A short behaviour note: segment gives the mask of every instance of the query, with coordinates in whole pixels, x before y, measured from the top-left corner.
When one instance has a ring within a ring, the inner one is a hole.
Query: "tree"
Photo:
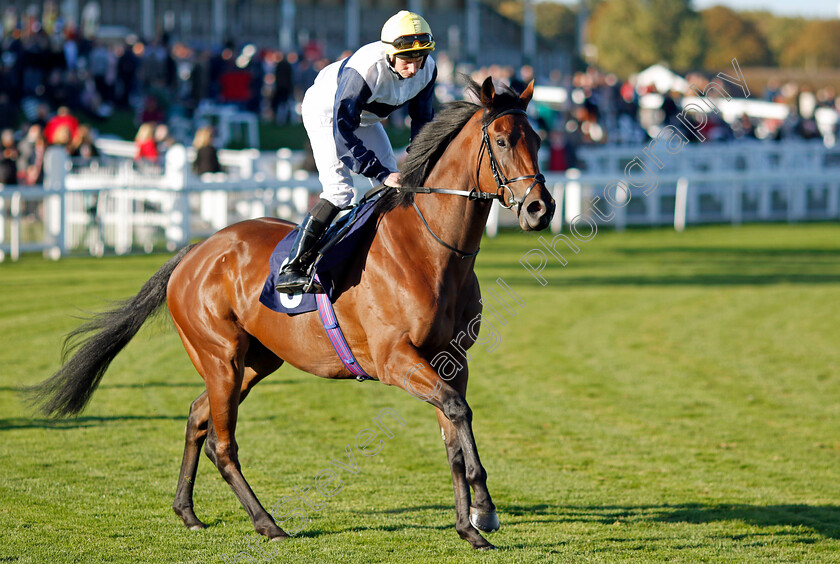
[[[707,40],[707,46],[702,66],[709,71],[730,67],[732,58],[736,58],[741,66],[768,66],[773,64],[773,57],[766,40],[751,21],[744,18],[738,13],[724,6],[715,6],[701,12]]]
[[[591,22],[590,37],[598,49],[598,65],[623,77],[658,62],[664,62],[677,71],[691,70],[701,64],[706,41],[704,28],[700,16],[692,10],[690,0],[615,0],[603,2],[596,8]]]
[[[595,11],[590,22],[589,39],[598,48],[598,64],[606,70],[613,71],[624,79],[630,74],[657,62],[658,55],[653,47],[646,39],[640,20],[644,8],[642,0],[628,0],[624,2],[604,2]]]
[[[660,60],[667,62],[671,68],[680,71],[688,71],[696,68],[701,64],[705,46],[705,33],[700,15],[691,8],[691,0],[647,0],[648,34],[660,56]]]
[[[778,64],[781,60],[782,54],[802,33],[803,29],[807,22],[803,17],[788,17],[778,16],[766,11],[741,12],[742,17],[751,22],[765,39],[770,49],[774,63]]]
[[[813,20],[806,23],[800,34],[782,51],[780,61],[783,66],[813,69],[824,68],[840,68],[840,51],[837,45],[837,39],[840,35],[840,20]]]
[[[570,51],[574,50],[576,45],[576,25],[577,15],[575,11],[565,4],[546,2],[542,2],[535,5],[536,21],[536,30],[539,35],[547,39],[558,41],[562,47]],[[522,2],[517,0],[508,0],[500,3],[498,7],[499,13],[512,20],[522,24],[524,20],[524,7]]]

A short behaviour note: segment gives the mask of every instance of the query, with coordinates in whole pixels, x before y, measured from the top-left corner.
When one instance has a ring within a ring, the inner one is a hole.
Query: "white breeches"
[[[304,114],[302,117],[311,145],[315,162],[323,190],[320,196],[340,208],[345,208],[353,201],[354,187],[350,169],[338,157],[333,131],[332,119],[321,115]],[[366,148],[372,151],[386,168],[393,172],[398,170],[393,150],[389,139],[381,123],[375,123],[374,125],[360,127],[354,132]],[[371,178],[371,184],[375,185],[376,181]]]

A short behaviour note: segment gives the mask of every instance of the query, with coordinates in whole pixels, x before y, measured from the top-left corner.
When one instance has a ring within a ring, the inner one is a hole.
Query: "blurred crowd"
[[[701,142],[691,130],[699,132],[705,142],[779,141],[785,139],[819,140],[829,145],[834,143],[838,134],[837,112],[840,108],[840,98],[830,86],[815,90],[792,82],[780,83],[771,79],[761,92],[751,91],[749,101],[741,101],[744,106],[751,104],[755,110],[753,116],[741,110],[730,123],[723,119],[723,112],[710,111],[701,116],[688,110],[683,116],[683,99],[705,92],[709,102],[719,108],[723,107],[721,93],[726,92],[733,98],[744,98],[741,88],[715,77],[693,72],[684,78],[673,75],[681,84],[663,88],[634,75],[624,82],[615,75],[590,67],[585,71],[566,74],[556,71],[545,77],[535,77],[533,68],[526,65],[520,68],[494,66],[468,71],[478,81],[489,75],[521,92],[532,79],[547,92],[536,96],[528,108],[538,130],[548,148],[545,166],[553,172],[579,166],[575,148],[586,145],[623,144],[638,145],[648,143],[664,126],[672,126],[681,131],[690,142]],[[455,99],[458,86],[450,77],[438,90],[438,99]],[[816,117],[821,108],[828,109],[833,117],[820,126]],[[449,72],[449,64],[444,55],[444,69]]]
[[[99,156],[93,137],[97,124],[110,118],[117,109],[131,111],[137,128],[135,161],[159,165],[167,147],[176,142],[192,144],[197,151],[203,147],[201,172],[219,172],[212,128],[196,128],[191,118],[202,104],[232,105],[279,125],[299,122],[298,106],[306,89],[312,84],[319,70],[331,62],[315,40],[292,52],[229,44],[216,49],[196,47],[162,38],[145,43],[133,36],[110,42],[82,36],[70,29],[36,27],[27,30],[15,29],[5,34],[0,42],[0,133],[1,139],[0,184],[38,184],[42,178],[45,147],[60,144],[81,164]],[[588,144],[644,143],[665,124],[685,129],[678,116],[685,91],[658,89],[630,78],[627,82],[593,68],[567,75],[558,71],[537,78],[530,66],[473,68],[450,59],[444,51],[434,53],[439,69],[436,96],[441,103],[460,97],[458,74],[466,74],[480,80],[489,75],[521,91],[532,78],[556,95],[537,97],[530,107],[535,124],[548,145],[546,168],[555,172],[577,166],[576,148]],[[785,118],[758,118],[743,114],[731,124],[711,112],[702,128],[704,137],[713,142],[796,138],[819,139],[837,132],[819,128],[814,115],[820,107],[838,109],[840,100],[830,87],[815,91],[793,83],[769,83],[760,98],[784,104],[791,110]],[[712,78],[696,74],[685,79],[703,90]],[[406,114],[398,112],[391,117],[391,126],[405,127]],[[174,123],[193,125],[175,129]]]

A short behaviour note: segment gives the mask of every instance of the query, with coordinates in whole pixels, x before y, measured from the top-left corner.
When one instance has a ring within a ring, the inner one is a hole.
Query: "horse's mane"
[[[406,160],[400,170],[402,186],[421,187],[435,165],[439,160],[450,143],[478,110],[484,108],[487,112],[484,118],[485,122],[492,121],[501,111],[520,105],[519,96],[511,89],[505,85],[497,86],[496,93],[491,105],[484,105],[465,100],[450,102],[443,105],[432,122],[426,124],[411,142]],[[378,205],[379,209],[383,213],[397,207],[410,205],[414,200],[414,193],[392,191],[381,199]],[[481,100],[481,85],[467,77],[463,77],[466,82],[465,93],[476,100]]]

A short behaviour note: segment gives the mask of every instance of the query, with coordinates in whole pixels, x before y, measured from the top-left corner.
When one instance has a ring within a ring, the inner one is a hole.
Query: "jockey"
[[[384,184],[390,187],[400,187],[400,176],[392,147],[381,122],[398,108],[406,104],[411,121],[411,139],[434,117],[433,92],[437,72],[435,62],[429,55],[436,45],[428,23],[418,14],[403,10],[386,21],[381,32],[381,40],[364,46],[345,59],[330,64],[319,73],[314,83],[306,92],[302,104],[302,119],[310,141],[323,190],[320,198],[300,225],[287,262],[280,271],[276,285],[278,291],[289,294],[300,292],[309,281],[307,273],[314,258],[310,252],[340,210],[350,204],[354,195],[351,171],[368,177],[372,184]],[[316,282],[311,291],[323,291]]]

